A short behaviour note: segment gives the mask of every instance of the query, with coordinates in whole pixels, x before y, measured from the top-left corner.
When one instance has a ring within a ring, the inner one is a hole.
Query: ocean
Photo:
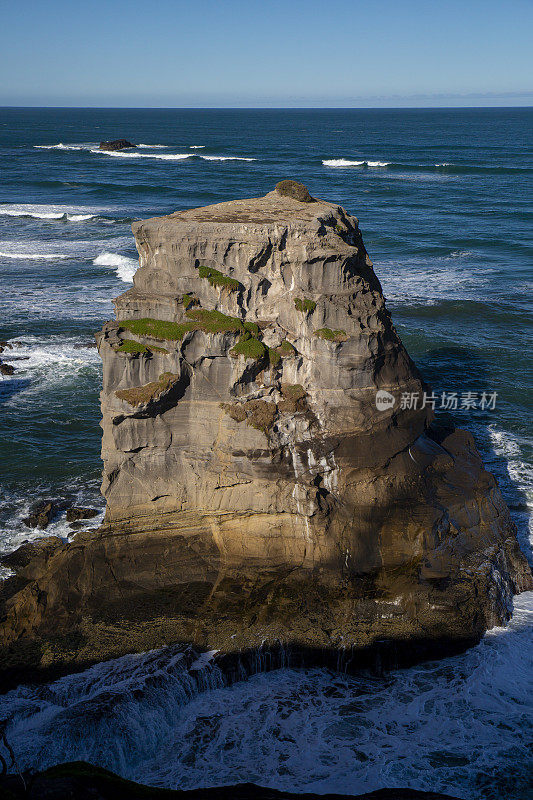
[[[487,468],[495,474],[516,523],[523,552],[531,556],[533,473],[532,247],[533,109],[247,110],[0,109],[0,339],[11,344],[0,356],[16,372],[0,377],[0,553],[41,535],[73,536],[62,510],[44,533],[27,529],[22,522],[32,504],[47,498],[96,508],[102,518],[99,409],[101,369],[92,334],[113,315],[112,298],[129,288],[138,262],[130,226],[133,220],[220,201],[264,195],[283,177],[303,181],[314,195],[338,203],[356,215],[399,334],[436,395],[453,392],[459,397],[458,410],[441,410],[474,434]],[[19,687],[0,699],[0,718],[10,717],[8,735],[22,766],[37,768],[81,757],[157,787],[188,788],[249,781],[294,791],[356,793],[393,785],[440,791],[468,800],[527,798],[532,774],[533,592],[517,596],[510,626],[489,631],[480,644],[465,654],[380,677],[342,675],[319,669],[266,671],[228,687],[215,665],[191,670],[182,651],[169,650],[119,659],[43,687]],[[98,152],[98,141],[125,137],[140,145],[136,151]],[[482,393],[495,398],[495,408],[481,408]]]

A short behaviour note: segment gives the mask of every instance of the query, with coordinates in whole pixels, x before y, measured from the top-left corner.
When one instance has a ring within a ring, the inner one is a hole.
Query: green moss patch
[[[239,342],[230,350],[230,355],[236,357],[241,355],[248,359],[258,360],[267,355],[268,349],[264,344],[257,339],[251,336],[241,338]]]
[[[239,333],[245,329],[241,320],[237,318],[228,316],[218,311],[202,309],[194,309],[187,311],[187,316],[195,323],[194,328],[209,333],[231,332],[235,333]]]
[[[200,266],[198,269],[200,278],[206,279],[211,286],[224,289],[231,291],[236,291],[243,288],[241,283],[237,280],[225,275],[216,269],[204,266]]]
[[[136,355],[148,353],[148,348],[141,344],[133,340],[129,339],[123,339],[121,344],[116,348],[116,352],[120,353]]]
[[[280,346],[276,348],[276,352],[282,357],[289,357],[295,355],[297,352],[295,348],[288,340],[284,340]]]
[[[307,393],[303,387],[299,384],[290,384],[282,383],[280,388],[283,399],[279,401],[278,408],[280,412],[287,412],[294,413],[298,411],[304,411],[307,407],[306,396],[307,398]]]
[[[268,348],[268,356],[269,362],[272,367],[275,367],[279,365],[281,361],[281,357],[277,350],[272,348]]]
[[[334,330],[327,328],[322,328],[315,331],[315,335],[324,340],[337,343],[346,341],[349,338],[344,330]]]
[[[191,293],[186,293],[181,297],[181,302],[185,310],[188,310],[193,307],[200,305],[200,303],[197,297]]]
[[[232,419],[239,423],[244,421],[247,417],[247,415],[243,404],[237,403],[229,404],[231,403],[221,403],[220,406]]]
[[[286,179],[276,183],[275,190],[279,195],[289,197],[298,201],[307,203],[314,202],[314,198],[310,194],[306,186],[299,182],[290,179]]]
[[[270,402],[260,399],[255,400],[251,400],[241,403],[235,403],[231,404],[225,403],[220,404],[220,407],[233,419],[237,422],[244,422],[268,436],[277,414],[277,407],[275,403]]]
[[[119,324],[122,329],[126,329],[139,336],[145,336],[162,340],[181,340],[187,331],[195,329],[190,323],[178,323],[150,318],[143,318],[132,320],[120,320]]]
[[[253,322],[245,321],[243,324],[244,329],[251,334],[255,336],[259,334],[260,330],[259,326],[255,323]]]
[[[294,303],[296,310],[305,313],[312,313],[316,308],[316,302],[312,300],[305,298],[295,298]]]
[[[267,435],[274,422],[277,412],[277,406],[273,403],[260,399],[248,401],[245,405],[247,416],[246,423],[252,427],[263,432]]]
[[[115,396],[120,399],[124,400],[133,406],[145,405],[152,401],[156,400],[167,391],[179,380],[179,376],[172,373],[165,373],[160,376],[158,381],[151,382],[142,386],[116,391]]]

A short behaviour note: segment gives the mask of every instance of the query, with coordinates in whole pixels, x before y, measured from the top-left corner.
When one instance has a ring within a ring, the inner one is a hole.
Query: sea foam
[[[26,217],[44,220],[57,221],[80,222],[94,219],[97,215],[94,213],[89,213],[77,210],[73,211],[70,207],[50,205],[20,204],[0,205],[0,216],[19,217]]]
[[[122,280],[127,283],[133,282],[133,277],[139,266],[139,263],[136,259],[110,252],[104,252],[95,258],[93,262],[96,266],[104,266],[114,268],[118,277]]]
[[[330,167],[348,167],[357,166],[380,167],[384,167],[389,166],[391,162],[382,161],[360,160],[336,159],[328,159],[326,160],[322,160],[322,165]]]

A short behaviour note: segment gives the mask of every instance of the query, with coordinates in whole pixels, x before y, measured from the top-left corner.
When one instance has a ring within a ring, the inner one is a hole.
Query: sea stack
[[[108,141],[104,141],[100,142],[99,147],[100,150],[113,151],[118,151],[118,150],[135,148],[137,146],[125,139],[118,139],[116,140]]]
[[[48,540],[41,553],[21,560],[15,589],[4,605],[3,642],[13,668],[32,657],[34,667],[66,667],[178,641],[228,654],[242,654],[263,646],[309,655],[307,661],[348,652],[354,657],[390,646],[400,663],[454,651],[479,640],[485,630],[510,618],[512,594],[532,587],[530,570],[517,544],[514,526],[492,475],[485,471],[471,434],[436,422],[431,407],[420,408],[424,392],[430,393],[396,333],[356,219],[338,205],[313,198],[303,186],[287,181],[264,197],[227,202],[134,223],[133,230],[141,261],[132,288],[116,299],[116,318],[96,336],[104,367],[102,396],[105,523],[97,532],[81,532],[70,546]],[[416,409],[401,400],[414,394],[421,398]]]

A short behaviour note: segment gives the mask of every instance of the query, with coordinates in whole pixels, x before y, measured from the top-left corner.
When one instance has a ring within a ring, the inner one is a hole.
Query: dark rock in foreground
[[[131,148],[135,148],[137,146],[125,139],[118,139],[114,140],[105,142],[100,142],[99,149],[102,150],[114,151]]]
[[[73,762],[57,766],[31,777],[26,777],[28,788],[25,792],[19,775],[0,779],[0,800],[13,800],[18,797],[27,800],[110,800],[196,800],[457,800],[449,795],[408,789],[384,789],[360,795],[316,794],[299,794],[262,787],[249,783],[232,786],[206,788],[184,791],[176,791],[154,788],[123,779],[111,772],[84,762]]]
[[[107,323],[97,338],[104,369],[102,394],[105,524],[95,533],[79,532],[71,545],[58,544],[31,558],[4,590],[0,642],[5,675],[21,680],[22,670],[72,670],[125,653],[181,642],[234,655],[282,645],[305,663],[335,663],[340,654],[349,654],[350,670],[385,651],[399,664],[459,650],[479,640],[485,630],[510,618],[513,593],[532,587],[531,572],[517,545],[514,526],[492,475],[485,471],[471,434],[435,423],[432,409],[402,405],[401,396],[429,392],[395,330],[355,218],[337,205],[316,199],[309,203],[302,187],[291,188],[301,199],[274,191],[261,198],[229,202],[133,223],[141,263],[132,288],[116,300],[117,321]],[[376,404],[379,390],[389,399],[384,408]]]
[[[32,508],[29,516],[23,519],[23,523],[28,527],[45,529],[51,521],[52,517],[56,511],[56,504],[52,501],[45,501],[47,502],[37,504]]]
[[[66,517],[67,522],[76,522],[80,520],[93,518],[99,514],[98,510],[92,508],[74,507],[67,508]]]

